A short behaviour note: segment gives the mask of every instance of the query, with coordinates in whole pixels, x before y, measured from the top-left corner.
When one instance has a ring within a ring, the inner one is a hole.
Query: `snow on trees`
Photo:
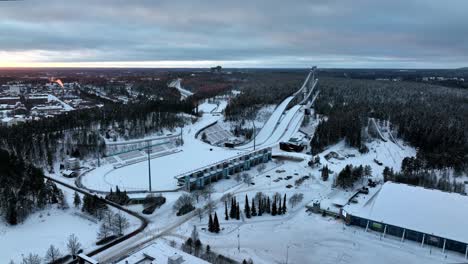
[[[183,215],[194,210],[195,208],[193,205],[194,199],[191,195],[187,194],[183,194],[178,198],[174,204],[173,208],[176,212],[177,210],[177,216]]]
[[[30,253],[26,256],[22,258],[22,260],[21,264],[41,264],[42,261],[39,255]]]
[[[293,194],[289,199],[289,204],[292,206],[290,207],[294,207],[302,201],[304,196],[302,193],[295,193],[297,194]]]
[[[122,215],[120,211],[116,213],[115,213],[113,217],[113,230],[114,234],[120,236],[124,234],[125,230],[129,228],[130,225],[128,220]]]
[[[67,244],[67,248],[69,252],[69,254],[73,256],[73,257],[77,255],[81,247],[81,243],[79,242],[77,236],[76,238],[75,234],[71,234],[68,239]]]
[[[60,250],[53,245],[51,245],[47,251],[44,259],[46,263],[53,263],[62,257]]]
[[[73,203],[76,209],[77,208],[81,205],[81,199],[78,193],[76,191],[74,194],[74,199]]]

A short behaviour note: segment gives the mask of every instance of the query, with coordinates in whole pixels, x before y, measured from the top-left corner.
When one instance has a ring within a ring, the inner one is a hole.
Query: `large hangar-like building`
[[[362,204],[349,204],[343,207],[342,213],[348,224],[364,227],[366,231],[371,230],[380,232],[384,235],[390,235],[398,237],[402,242],[406,239],[418,242],[423,246],[428,245],[438,247],[444,250],[452,250],[464,254],[466,259],[468,252],[468,230],[466,226],[468,219],[468,197],[464,195],[402,184],[390,182],[386,182],[376,194]]]

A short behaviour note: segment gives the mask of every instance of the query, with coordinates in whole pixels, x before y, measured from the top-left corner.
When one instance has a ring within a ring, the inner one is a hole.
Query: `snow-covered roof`
[[[468,217],[468,197],[460,194],[444,192],[436,190],[390,182],[386,182],[375,196],[361,207],[353,206],[347,206],[343,208],[347,213],[356,216],[412,230],[462,242],[468,243],[468,229],[465,228]]]
[[[140,263],[144,260],[153,258],[156,262],[154,263],[167,263],[169,258],[178,258],[182,257],[183,261],[182,263],[184,264],[188,263],[193,264],[206,264],[210,263],[201,259],[186,253],[161,242],[156,242],[151,244],[125,259],[124,259],[117,263],[128,264],[133,264]]]

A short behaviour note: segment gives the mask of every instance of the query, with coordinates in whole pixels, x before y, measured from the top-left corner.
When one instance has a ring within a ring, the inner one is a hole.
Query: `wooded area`
[[[320,94],[316,101],[315,107],[318,114],[329,117],[319,124],[311,144],[314,153],[320,152],[326,146],[337,142],[343,138],[351,147],[362,147],[361,132],[370,117],[386,121],[390,121],[392,129],[398,132],[398,136],[402,138],[418,149],[418,157],[425,168],[454,168],[455,172],[467,171],[468,157],[468,141],[466,133],[468,129],[468,91],[464,89],[450,88],[419,83],[345,79],[341,78],[320,78]]]

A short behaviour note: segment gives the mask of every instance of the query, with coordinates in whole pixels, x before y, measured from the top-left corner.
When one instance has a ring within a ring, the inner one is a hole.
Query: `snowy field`
[[[410,146],[404,146],[402,150],[398,145],[390,141],[384,142],[379,140],[375,140],[366,144],[369,148],[369,152],[361,155],[357,149],[347,147],[343,141],[329,147],[326,150],[319,154],[321,162],[323,166],[328,165],[328,168],[337,173],[348,164],[352,164],[353,166],[366,165],[371,166],[373,176],[379,179],[382,179],[382,173],[385,166],[392,168],[396,171],[400,171],[402,160],[406,157],[412,157],[416,155],[416,149]],[[327,161],[324,156],[332,151],[338,153],[343,160],[333,158]],[[383,165],[379,165],[373,160],[375,159],[383,163]]]
[[[361,228],[344,226],[343,222],[318,215],[306,213],[305,206],[312,201],[324,199],[337,192],[344,192],[331,187],[335,175],[331,174],[327,183],[321,180],[320,167],[310,168],[306,159],[300,162],[286,161],[270,162],[264,172],[252,171],[254,186],[245,184],[237,185],[231,180],[214,183],[215,192],[212,196],[214,200],[229,192],[237,197],[242,212],[246,193],[250,200],[258,191],[270,196],[277,192],[288,197],[296,193],[304,194],[304,200],[293,209],[288,203],[288,212],[282,216],[263,215],[248,219],[244,216],[239,220],[224,220],[224,203],[218,202],[216,209],[222,230],[220,234],[213,234],[203,230],[207,228],[208,217],[205,213],[202,218],[194,217],[173,231],[165,239],[180,242],[189,236],[194,225],[198,228],[202,242],[211,246],[213,251],[229,256],[239,261],[251,257],[255,263],[284,263],[286,259],[286,251],[288,246],[289,263],[439,263],[446,258],[436,248],[430,256],[428,249],[419,247],[417,243],[408,242],[402,243],[389,237],[381,240],[378,234],[365,232]],[[348,147],[342,142],[331,146],[319,155],[322,165],[327,165],[336,174],[347,165],[371,165],[374,179],[381,179],[383,168],[388,166],[398,170],[404,157],[416,155],[415,149],[407,146],[401,147],[394,143],[376,140],[367,144],[370,151],[361,155],[357,150]],[[295,180],[304,176],[311,177],[298,187],[286,188],[287,184],[294,186]],[[323,156],[331,151],[338,152],[340,159],[333,158],[327,161]],[[459,260],[460,256],[455,253],[448,253],[448,260]],[[240,235],[240,253],[237,248],[238,242],[238,231]],[[374,159],[384,163],[379,166]],[[229,181],[231,185],[225,186]],[[287,176],[292,176],[288,181]]]
[[[241,185],[231,189],[222,189],[215,187],[216,193],[212,197],[219,197],[224,193],[230,192],[237,197],[242,212],[246,193],[250,199],[259,191],[270,196],[277,192],[285,194],[289,197],[295,193],[304,193],[304,200],[292,209],[288,203],[288,212],[281,216],[274,216],[266,215],[253,217],[248,219],[241,215],[241,220],[224,220],[224,203],[218,203],[216,209],[222,230],[219,234],[213,234],[203,230],[207,228],[208,218],[205,213],[202,218],[195,217],[182,225],[164,238],[168,241],[174,240],[179,244],[189,237],[194,224],[199,231],[202,243],[209,244],[214,252],[226,255],[240,261],[244,259],[252,258],[255,263],[285,263],[288,253],[288,263],[458,263],[465,259],[461,254],[450,252],[442,255],[442,250],[438,248],[420,247],[419,243],[408,241],[401,243],[399,239],[389,236],[382,238],[379,233],[367,232],[362,228],[344,225],[342,221],[319,215],[307,213],[304,206],[313,200],[325,197],[335,190],[330,189],[331,181],[323,182],[318,171],[314,171],[307,167],[306,162],[287,162],[282,165],[269,162],[269,171],[258,173],[253,180],[254,186]],[[296,178],[309,174],[310,179],[305,181],[301,186],[289,189],[285,187],[288,183],[293,185]],[[362,164],[365,160],[365,154],[361,161],[357,156],[355,161],[347,160],[355,164]],[[280,177],[284,179],[277,182],[272,181]],[[284,176],[292,176],[291,180],[286,180]],[[392,166],[391,162],[383,165]],[[240,251],[237,250],[240,241]],[[340,149],[339,143],[335,148]],[[337,170],[339,165],[335,164]]]
[[[174,177],[187,172],[242,154],[243,152],[253,150],[253,144],[248,144],[238,149],[228,149],[209,145],[195,138],[196,132],[208,125],[222,118],[222,116],[215,114],[204,114],[195,124],[187,126],[183,131],[184,145],[179,148],[183,151],[151,160],[152,176],[152,190],[164,191],[177,189],[177,183]],[[106,191],[118,185],[121,190],[134,191],[148,190],[148,165],[146,161],[116,169],[111,165],[104,165],[94,170],[82,177],[82,184],[91,190]],[[295,106],[283,116],[278,117],[279,123],[276,129],[269,131],[269,135],[265,132],[267,128],[262,129],[259,133],[259,142],[257,142],[257,148],[271,146],[276,144],[282,140],[287,140],[295,134],[299,129],[303,116],[303,112],[299,106]]]
[[[177,181],[173,178],[180,174],[226,159],[239,155],[244,151],[235,151],[209,145],[199,140],[195,139],[196,132],[208,125],[218,120],[220,116],[209,114],[205,114],[194,124],[186,127],[183,131],[184,146],[179,147],[182,151],[169,155],[157,158],[151,160],[153,190],[173,190],[177,188]],[[148,163],[145,161],[117,169],[113,169],[113,165],[105,165],[95,169],[82,178],[83,185],[91,189],[102,191],[107,191],[112,187],[118,186],[123,190],[146,190],[148,187]]]
[[[82,216],[81,210],[74,208],[72,203],[73,193],[69,191],[65,190],[63,191],[71,208],[64,210],[59,209],[54,205],[47,209],[33,214],[28,217],[25,222],[14,226],[7,226],[6,223],[0,223],[0,257],[1,263],[6,263],[10,260],[14,260],[16,263],[20,263],[22,256],[31,253],[44,257],[49,246],[53,245],[58,248],[62,254],[67,254],[67,249],[66,245],[68,237],[72,234],[76,235],[84,250],[87,251],[95,246],[97,232],[99,228],[99,223]]]

